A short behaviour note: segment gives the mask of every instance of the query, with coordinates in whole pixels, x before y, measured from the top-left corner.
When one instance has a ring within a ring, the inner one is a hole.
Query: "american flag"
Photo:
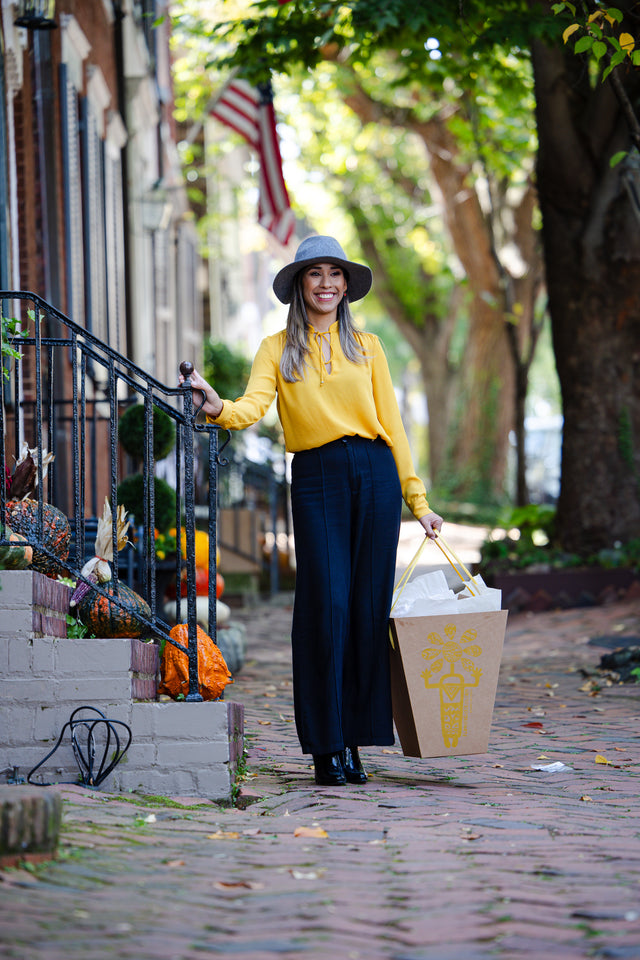
[[[210,109],[211,115],[240,134],[258,153],[260,162],[259,183],[259,222],[283,244],[287,244],[294,230],[295,220],[291,207],[282,171],[282,165],[276,127],[272,93],[270,84],[261,85],[258,90],[241,79],[230,79]]]

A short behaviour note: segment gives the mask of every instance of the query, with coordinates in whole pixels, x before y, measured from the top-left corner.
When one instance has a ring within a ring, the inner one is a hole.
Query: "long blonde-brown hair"
[[[300,270],[295,276],[293,282],[293,295],[287,318],[286,337],[280,363],[281,374],[286,382],[294,382],[304,379],[304,369],[310,352],[307,342],[307,334],[310,324],[308,319],[302,291],[302,278],[304,271]],[[340,302],[337,309],[338,330],[341,347],[345,357],[353,363],[362,363],[366,361],[366,356],[359,333],[355,327],[346,295]]]

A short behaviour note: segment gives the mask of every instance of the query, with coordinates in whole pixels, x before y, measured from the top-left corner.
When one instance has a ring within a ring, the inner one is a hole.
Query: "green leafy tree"
[[[609,57],[563,43],[562,34],[576,19],[570,5],[541,3],[530,0],[417,4],[408,0],[353,0],[338,4],[299,0],[281,5],[272,0],[263,0],[255,6],[255,15],[220,26],[217,35],[233,46],[229,60],[255,79],[268,69],[285,72],[300,64],[310,70],[329,56],[355,64],[372,64],[378,54],[391,55],[401,76],[398,86],[428,87],[432,66],[424,55],[425,40],[434,36],[444,54],[439,65],[442,81],[463,87],[462,76],[480,79],[471,94],[474,104],[482,103],[484,68],[491,69],[503,89],[513,89],[520,64],[529,58],[534,76],[536,130],[539,144],[536,159],[536,185],[541,211],[545,267],[555,355],[562,395],[564,420],[562,480],[557,519],[558,537],[565,549],[584,554],[640,534],[640,392],[636,386],[640,326],[636,297],[640,279],[640,243],[633,194],[638,195],[638,175],[631,148],[634,143],[640,75],[624,56],[613,65]],[[621,13],[615,36],[636,35],[635,2],[622,0],[613,8]],[[575,5],[582,23],[605,6],[592,1]],[[434,141],[434,156],[449,153],[448,140]],[[441,117],[441,129],[449,135],[456,118]],[[610,161],[622,153],[630,158],[613,167]],[[489,101],[482,113],[488,123],[493,105]],[[490,299],[495,285],[487,283]]]
[[[378,159],[377,182],[394,183],[395,199],[379,205],[370,201],[377,183],[366,186],[350,164],[339,193],[357,229],[364,254],[376,268],[376,284],[386,308],[419,356],[429,402],[431,471],[436,478],[446,469],[458,495],[497,498],[503,490],[507,437],[514,420],[515,369],[528,366],[537,334],[533,320],[540,275],[532,218],[533,191],[528,178],[533,156],[531,82],[527,69],[506,71],[502,65],[487,72],[479,62],[472,73],[457,64],[454,78],[425,50],[426,22],[421,13],[422,31],[402,30],[394,49],[352,42],[357,19],[364,10],[364,24],[373,8],[366,4],[351,8],[298,2],[270,17],[266,3],[255,6],[266,16],[208,28],[212,37],[240,40],[241,53],[231,59],[254,82],[265,78],[265,66],[290,71],[301,88],[312,86],[317,101],[328,104],[321,161],[325,171],[355,143],[336,142],[335,105],[338,94],[353,113],[369,142],[412,140],[416,154],[411,172],[399,158],[360,147],[346,161]],[[451,266],[432,274],[422,258],[413,254],[403,208],[412,205],[423,211],[433,191],[442,198],[449,253],[457,262],[457,278],[466,273],[464,286],[453,287]],[[463,350],[457,409],[451,402],[453,386],[450,343],[457,315],[469,319]],[[531,261],[519,277],[513,274],[502,254],[509,245]],[[509,158],[492,146],[500,136],[510,145]],[[420,310],[411,307],[410,298],[421,285]],[[393,10],[382,13],[382,22],[395,24]],[[305,163],[315,141],[304,141]],[[437,37],[430,37],[431,50],[439,53]],[[303,70],[315,66],[314,84]],[[305,124],[295,109],[296,130]],[[200,21],[195,32],[206,29]]]
[[[235,399],[243,394],[249,377],[251,365],[244,355],[231,349],[226,343],[207,341],[204,347],[204,377],[213,384],[220,396],[230,399]]]

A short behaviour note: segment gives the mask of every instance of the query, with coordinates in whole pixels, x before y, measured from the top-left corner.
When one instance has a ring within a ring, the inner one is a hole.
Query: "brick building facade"
[[[199,362],[202,343],[202,317],[197,240],[177,159],[172,94],[169,21],[164,0],[56,0],[52,29],[32,29],[15,25],[18,3],[1,0],[0,46],[0,289],[34,292],[159,381],[174,386],[180,361],[187,358]],[[34,371],[25,366],[17,399],[14,388],[5,386],[5,403],[29,402],[34,389]],[[106,385],[89,371],[88,396],[98,411]],[[67,402],[69,372],[61,369],[57,377],[57,400]],[[23,438],[33,443],[26,406]],[[5,446],[8,455],[18,439],[6,435]],[[105,495],[99,489],[95,510]],[[102,448],[98,424],[98,458]]]

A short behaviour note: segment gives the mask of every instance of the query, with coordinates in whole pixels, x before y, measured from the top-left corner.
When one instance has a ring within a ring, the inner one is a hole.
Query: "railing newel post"
[[[190,387],[190,376],[193,371],[193,365],[185,360],[180,368],[184,378],[183,406],[185,423],[184,454],[186,566],[187,572],[187,608],[189,668],[189,691],[185,699],[189,701],[199,701],[203,699],[199,692],[198,673],[198,655],[195,568],[195,521],[194,498],[194,435],[195,417],[193,411],[193,399]]]

